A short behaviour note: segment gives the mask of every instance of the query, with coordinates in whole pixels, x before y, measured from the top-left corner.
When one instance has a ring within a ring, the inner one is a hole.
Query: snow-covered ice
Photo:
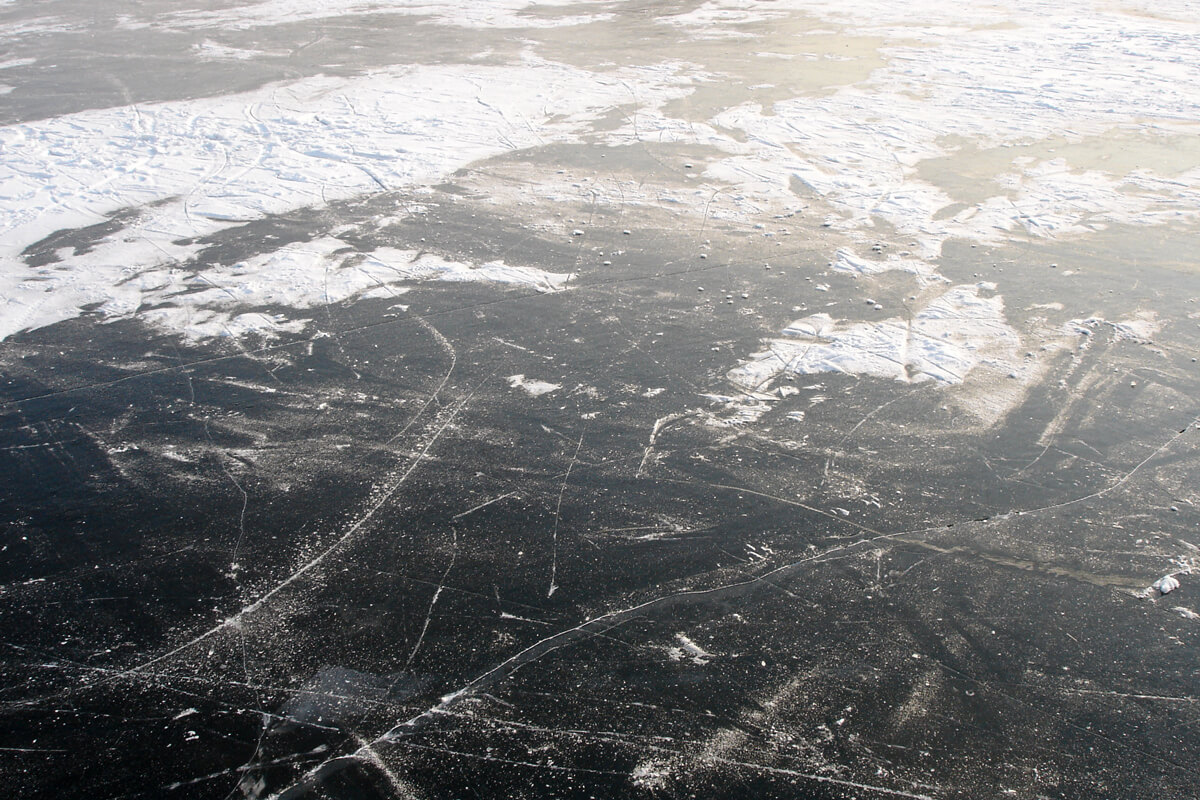
[[[942,384],[961,384],[975,367],[986,361],[1001,366],[1015,364],[1020,337],[1005,319],[1002,298],[987,291],[983,285],[957,285],[916,309],[911,318],[893,317],[878,322],[837,320],[823,312],[797,320],[783,330],[782,337],[766,341],[764,347],[728,373],[728,378],[739,387],[750,391],[762,389],[780,375],[834,372],[881,377],[904,382],[935,381]]]

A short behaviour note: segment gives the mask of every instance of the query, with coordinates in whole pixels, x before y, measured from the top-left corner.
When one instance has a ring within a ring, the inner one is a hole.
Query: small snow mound
[[[1177,578],[1172,575],[1165,575],[1154,583],[1151,588],[1156,591],[1161,595],[1165,595],[1179,588],[1180,584]]]

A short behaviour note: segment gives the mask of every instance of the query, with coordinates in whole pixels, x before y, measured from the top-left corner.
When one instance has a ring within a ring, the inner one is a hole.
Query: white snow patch
[[[755,354],[727,374],[728,379],[743,390],[760,390],[780,375],[834,372],[882,377],[910,383],[932,380],[944,384],[961,384],[971,370],[984,361],[1005,365],[1015,363],[1020,337],[1004,318],[1001,296],[984,296],[980,285],[956,285],[916,311],[910,319],[897,317],[877,322],[836,320],[823,312],[793,322],[783,332],[784,337],[767,341],[765,349]]]
[[[871,276],[890,271],[899,271],[911,273],[924,281],[938,280],[947,281],[941,276],[936,274],[933,266],[926,261],[890,255],[881,260],[873,260],[862,258],[847,248],[841,248],[836,251],[834,260],[830,264],[830,268],[836,271],[863,276]]]
[[[569,276],[527,267],[510,266],[498,261],[477,266],[445,259],[433,253],[385,248],[369,253],[359,253],[338,238],[325,237],[307,242],[293,243],[231,265],[196,265],[186,270],[169,264],[132,273],[119,260],[125,249],[104,248],[82,257],[90,260],[91,271],[43,269],[40,281],[29,281],[12,289],[4,315],[0,317],[0,333],[7,335],[19,329],[32,317],[42,324],[72,317],[84,306],[95,305],[106,322],[135,316],[152,325],[196,339],[240,337],[253,332],[269,338],[285,332],[299,333],[309,321],[271,311],[251,310],[263,308],[307,309],[339,303],[352,298],[396,298],[412,289],[407,284],[423,281],[488,282],[527,286],[544,292],[560,288]]]
[[[837,20],[855,34],[883,36],[885,64],[866,80],[826,95],[797,97],[775,103],[768,110],[751,103],[730,107],[699,126],[688,120],[642,120],[611,135],[614,143],[639,135],[707,145],[729,154],[709,162],[704,176],[727,183],[740,196],[743,208],[776,209],[803,201],[791,189],[798,182],[833,208],[828,227],[861,232],[882,223],[917,241],[921,257],[935,258],[950,237],[1000,244],[1015,234],[1052,237],[1085,235],[1115,223],[1146,225],[1200,220],[1200,168],[1177,175],[1157,175],[1145,169],[1122,174],[1077,170],[1060,158],[1050,158],[977,179],[975,190],[992,188],[991,194],[946,217],[955,200],[948,190],[920,177],[921,162],[953,155],[966,146],[984,150],[1036,144],[1064,136],[1073,140],[1119,132],[1169,138],[1194,137],[1200,97],[1186,87],[1200,85],[1200,25],[1134,17],[1108,7],[1068,8],[1035,0],[985,7],[938,0],[902,5],[878,1],[784,0],[764,7],[749,0],[716,0],[686,15],[662,18],[664,22],[720,25],[760,19],[789,9]]]
[[[414,250],[401,250],[390,248],[380,248],[368,254],[358,266],[373,275],[380,272],[394,280],[414,281],[435,280],[450,282],[487,282],[525,286],[548,292],[564,288],[571,274],[548,272],[537,268],[508,265],[502,260],[491,261],[480,265],[473,265],[444,260],[439,256]]]
[[[726,35],[737,32],[713,30],[724,24],[735,25],[753,23],[778,19],[787,15],[788,9],[764,9],[761,3],[751,4],[732,4],[717,0],[703,4],[690,12],[658,18],[657,23],[699,29],[693,31],[693,35],[711,36],[715,33]]]
[[[561,384],[556,384],[534,379],[526,379],[522,373],[510,376],[506,379],[510,386],[514,388],[520,388],[530,395],[535,397],[544,395],[555,391],[561,388]]]

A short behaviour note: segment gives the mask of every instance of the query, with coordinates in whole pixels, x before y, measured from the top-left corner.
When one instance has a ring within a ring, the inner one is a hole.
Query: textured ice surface
[[[0,134],[0,673],[0,784],[12,796],[73,798],[744,797],[1119,797],[1192,798],[1200,756],[1195,587],[1200,326],[1197,238],[1200,23],[1187,2],[1017,0],[981,6],[952,0],[667,0],[661,3],[426,0],[156,0],[119,4],[115,19],[71,3],[0,2],[0,90],[10,124]]]

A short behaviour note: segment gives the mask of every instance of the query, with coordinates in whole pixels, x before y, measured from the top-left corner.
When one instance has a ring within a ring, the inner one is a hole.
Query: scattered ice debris
[[[575,229],[572,231],[572,235],[577,237],[582,236],[584,235],[584,231],[580,229]]]
[[[556,384],[538,380],[526,379],[522,373],[510,376],[506,379],[510,386],[514,388],[520,388],[530,395],[535,397],[547,394],[555,391],[561,388],[561,384]]]
[[[1186,619],[1193,620],[1200,620],[1200,614],[1186,607],[1180,606],[1176,606],[1171,609]]]
[[[1180,583],[1174,575],[1167,574],[1158,580],[1150,587],[1161,595],[1166,595],[1180,587]]]

